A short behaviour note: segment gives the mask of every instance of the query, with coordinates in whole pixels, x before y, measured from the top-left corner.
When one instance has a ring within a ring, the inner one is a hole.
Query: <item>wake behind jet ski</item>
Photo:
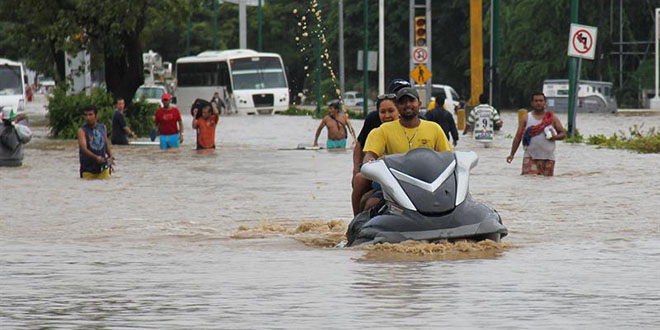
[[[374,208],[359,213],[349,225],[347,233],[347,246],[367,245],[387,242],[396,243],[408,240],[425,240],[429,241],[462,239],[479,240],[489,239],[497,242],[509,233],[498,213],[491,207],[472,198],[468,191],[469,171],[477,164],[478,156],[473,152],[437,152],[424,148],[418,148],[403,154],[389,155],[380,160],[364,164],[361,169],[364,176],[379,183],[383,188],[384,201]]]

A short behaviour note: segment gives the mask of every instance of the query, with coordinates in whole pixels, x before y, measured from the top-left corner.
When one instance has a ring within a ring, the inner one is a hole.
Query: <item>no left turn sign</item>
[[[569,36],[568,55],[570,56],[583,58],[593,60],[595,53],[595,48],[597,32],[597,28],[594,27],[576,24],[571,24]]]
[[[427,62],[429,57],[429,53],[427,47],[415,47],[413,48],[412,57],[413,63],[417,64],[421,63],[425,63]]]

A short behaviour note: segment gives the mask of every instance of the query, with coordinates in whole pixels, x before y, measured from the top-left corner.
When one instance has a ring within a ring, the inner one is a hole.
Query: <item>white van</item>
[[[449,85],[436,84],[432,84],[432,96],[437,100],[444,97],[445,101],[446,108],[449,112],[454,113],[457,108],[458,110],[459,104],[459,100],[460,98],[456,91]]]
[[[0,107],[9,106],[15,108],[17,113],[22,113],[25,109],[27,76],[26,75],[22,63],[0,58]]]

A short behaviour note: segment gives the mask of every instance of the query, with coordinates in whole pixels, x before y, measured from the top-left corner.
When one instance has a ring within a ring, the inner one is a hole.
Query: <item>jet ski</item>
[[[379,160],[364,164],[360,172],[367,178],[379,183],[382,187],[384,199],[376,206],[357,215],[348,226],[346,247],[388,243],[396,243],[408,240],[429,241],[466,239],[478,241],[488,239],[497,242],[509,233],[497,211],[484,203],[474,200],[468,191],[469,171],[477,165],[478,157],[475,152],[455,152],[451,151],[439,152],[424,148],[417,148],[405,154],[388,155]]]

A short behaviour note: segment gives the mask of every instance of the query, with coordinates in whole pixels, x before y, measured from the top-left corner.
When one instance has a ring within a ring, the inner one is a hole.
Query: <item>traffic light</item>
[[[424,16],[416,16],[414,20],[415,22],[415,46],[418,47],[423,47],[427,46],[427,38],[426,21],[426,17]]]

